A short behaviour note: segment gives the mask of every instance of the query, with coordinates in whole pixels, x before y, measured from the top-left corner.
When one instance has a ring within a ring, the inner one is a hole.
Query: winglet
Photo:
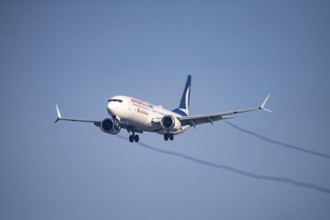
[[[271,113],[272,111],[268,109],[264,108],[270,96],[270,94],[268,94],[268,95],[263,102],[259,108],[260,109],[262,109],[266,111]]]
[[[56,103],[57,118],[54,123],[59,122],[57,121],[61,120],[62,117],[59,109]]]

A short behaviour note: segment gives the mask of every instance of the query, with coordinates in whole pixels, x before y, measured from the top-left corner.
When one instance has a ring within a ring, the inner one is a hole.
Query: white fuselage
[[[127,124],[135,127],[141,130],[149,132],[155,132],[160,134],[164,134],[168,132],[162,128],[159,122],[166,115],[171,115],[174,117],[182,117],[182,116],[170,110],[164,108],[160,106],[156,106],[144,101],[139,100],[132,97],[124,96],[113,96],[109,101],[107,105],[107,109],[108,113],[112,116],[116,116],[117,119]],[[182,133],[187,130],[191,126],[187,125],[186,126],[182,126],[180,130],[172,132],[174,135]]]

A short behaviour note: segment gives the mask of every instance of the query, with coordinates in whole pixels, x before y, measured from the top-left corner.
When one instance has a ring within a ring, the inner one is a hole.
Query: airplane
[[[271,112],[271,110],[264,108],[271,94],[268,95],[259,107],[210,114],[196,115],[189,115],[189,110],[192,76],[188,75],[179,107],[173,110],[166,109],[161,106],[154,105],[147,102],[132,97],[120,95],[110,98],[107,103],[107,111],[110,117],[100,120],[89,120],[79,119],[63,118],[57,104],[56,105],[57,118],[54,123],[61,121],[68,121],[92,123],[106,133],[114,135],[118,134],[122,129],[126,129],[130,135],[129,136],[129,142],[139,142],[139,136],[135,133],[152,132],[163,135],[165,141],[172,140],[174,139],[174,135],[182,134],[190,128],[201,124],[210,123],[213,125],[214,122],[225,119],[230,119],[225,117],[228,116],[258,110],[263,110]]]

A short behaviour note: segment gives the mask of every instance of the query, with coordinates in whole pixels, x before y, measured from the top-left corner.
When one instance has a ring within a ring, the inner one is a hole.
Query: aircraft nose
[[[114,110],[114,106],[112,102],[108,102],[107,106],[107,110],[108,112],[111,116],[115,115]]]

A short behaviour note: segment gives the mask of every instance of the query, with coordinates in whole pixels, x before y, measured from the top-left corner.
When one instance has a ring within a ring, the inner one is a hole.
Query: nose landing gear
[[[130,135],[129,136],[129,142],[131,142],[131,143],[135,141],[135,142],[139,142],[139,135],[135,135],[135,132],[139,133],[143,133],[141,130],[141,132],[136,130],[134,127],[127,125],[127,132],[132,134]]]

